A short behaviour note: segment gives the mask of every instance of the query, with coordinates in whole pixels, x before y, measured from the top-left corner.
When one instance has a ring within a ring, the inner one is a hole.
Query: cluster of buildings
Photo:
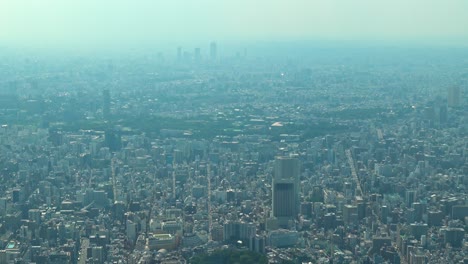
[[[150,75],[147,84],[140,80],[141,90],[108,89],[90,98],[92,90],[60,95],[49,92],[36,99],[15,97],[18,103],[1,108],[3,124],[0,131],[0,263],[186,263],[195,255],[221,249],[247,250],[267,255],[270,263],[467,263],[468,243],[466,231],[468,224],[468,130],[466,96],[459,87],[449,88],[445,96],[421,99],[419,93],[407,91],[408,96],[390,92],[345,91],[341,84],[342,68],[331,71],[300,70],[269,73],[270,65],[240,76],[229,76],[230,65],[222,74],[203,68],[186,74],[183,81],[174,80],[173,72],[169,77]],[[130,126],[124,118],[131,118],[134,123],[156,120],[168,125],[155,131]],[[213,129],[214,136],[209,133],[211,124],[230,126]],[[211,45],[211,57],[216,58],[216,43]],[[333,93],[330,82],[340,93],[330,100]],[[121,78],[138,78],[133,73]],[[248,90],[249,83],[260,88]],[[362,98],[370,101],[356,104]],[[149,119],[152,115],[165,119]]]

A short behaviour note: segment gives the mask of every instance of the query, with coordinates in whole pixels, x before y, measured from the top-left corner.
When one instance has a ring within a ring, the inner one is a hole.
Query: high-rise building
[[[195,48],[194,51],[194,58],[196,62],[200,62],[201,60],[201,49],[199,48]]]
[[[210,45],[210,59],[212,60],[216,60],[217,56],[217,46],[216,42],[211,42]]]
[[[107,89],[103,91],[103,115],[105,119],[108,119],[110,116],[110,91]]]
[[[105,146],[109,148],[110,151],[117,151],[121,149],[121,138],[120,131],[113,129],[108,129],[109,130],[106,130],[104,136],[105,134],[104,140]]]
[[[239,222],[235,221],[236,222],[228,222],[224,224],[223,229],[223,236],[225,241],[231,242],[235,242],[239,240],[241,240],[244,244],[248,246],[251,242],[251,240],[256,234],[256,228],[254,224],[250,223]]]
[[[277,218],[280,227],[288,227],[289,220],[293,220],[299,212],[300,203],[299,198],[300,184],[299,186],[300,163],[297,158],[287,157],[277,157],[275,161],[275,166],[272,187],[272,201],[273,217]]]
[[[459,248],[463,246],[463,242],[464,234],[465,232],[463,228],[459,228],[449,227],[450,228],[445,228],[441,229],[441,230],[444,235],[444,242],[445,244],[449,243],[452,247]]]
[[[459,86],[452,86],[447,88],[447,102],[449,107],[456,107],[460,106],[460,99],[461,95],[460,88]]]
[[[182,60],[182,47],[179,46],[177,49],[177,60],[180,61]]]
[[[415,202],[417,197],[416,196],[416,191],[414,190],[407,190],[405,194],[405,202],[407,207],[410,208],[414,202]]]
[[[7,199],[3,197],[1,198],[0,199],[0,216],[2,216],[6,215],[7,205]]]

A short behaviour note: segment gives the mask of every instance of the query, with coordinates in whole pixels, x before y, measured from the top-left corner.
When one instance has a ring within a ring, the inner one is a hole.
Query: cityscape
[[[193,263],[197,257],[219,251],[252,252],[260,254],[265,263],[466,263],[468,206],[467,201],[467,143],[468,121],[465,87],[446,81],[446,76],[457,77],[459,83],[467,84],[466,58],[449,69],[438,57],[459,56],[443,50],[432,51],[427,59],[437,64],[431,69],[423,68],[427,61],[410,58],[414,63],[403,66],[392,64],[388,54],[363,54],[379,60],[370,66],[361,53],[349,58],[355,65],[347,65],[340,56],[332,57],[333,50],[325,51],[326,65],[321,58],[303,58],[303,63],[290,59],[251,57],[245,55],[219,56],[217,42],[211,42],[204,51],[195,47],[192,53],[175,47],[173,57],[163,58],[161,54],[134,62],[103,59],[98,61],[81,59],[79,66],[73,59],[57,66],[39,58],[15,61],[6,56],[2,65],[1,142],[1,240],[0,263]],[[390,55],[406,56],[411,50]]]
[[[468,3],[456,0],[439,1],[367,0],[343,1],[262,0],[214,1],[120,0],[116,1],[0,0],[0,264],[238,264],[386,264],[468,264],[468,45]]]

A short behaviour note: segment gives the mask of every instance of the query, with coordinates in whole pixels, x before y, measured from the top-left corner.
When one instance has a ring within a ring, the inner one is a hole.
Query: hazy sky
[[[0,0],[0,45],[13,45],[47,47],[63,46],[76,47],[104,47],[110,45],[124,47],[179,43],[221,41],[322,39],[333,40],[396,40],[457,41],[462,44],[468,44],[468,0]]]

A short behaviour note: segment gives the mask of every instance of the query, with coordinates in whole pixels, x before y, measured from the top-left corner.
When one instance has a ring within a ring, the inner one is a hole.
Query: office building
[[[148,248],[151,250],[168,249],[168,250],[173,249],[175,248],[177,243],[177,237],[170,234],[150,234],[147,239],[146,243]]]
[[[414,190],[407,190],[405,194],[405,202],[407,207],[410,208],[411,208],[412,204],[416,201],[416,191]]]
[[[459,86],[452,86],[447,88],[447,102],[449,107],[456,107],[460,106],[461,93],[460,88]]]
[[[250,243],[252,238],[255,237],[256,233],[256,229],[255,225],[251,223],[235,222],[229,222],[224,224],[223,229],[223,236],[225,241],[230,242],[235,242],[239,240],[246,245]]]
[[[106,120],[107,119],[110,117],[110,91],[107,89],[103,91],[103,116]]]
[[[182,60],[182,47],[179,46],[177,49],[177,60],[180,61]]]
[[[299,191],[300,189],[299,182],[300,164],[298,158],[284,157],[277,157],[275,161],[275,165],[272,189],[272,201],[273,217],[277,218],[280,227],[287,227],[289,221],[294,219],[299,212]]]
[[[281,229],[270,232],[268,238],[269,246],[279,248],[292,247],[296,245],[298,243],[299,239],[299,234],[297,231],[293,231]]]
[[[217,58],[217,46],[216,42],[211,42],[210,45],[210,59],[212,60],[216,60]]]
[[[194,56],[195,62],[200,62],[201,60],[201,49],[199,48],[195,48],[194,51]]]
[[[444,235],[444,244],[449,244],[453,247],[458,248],[462,247],[463,243],[464,235],[465,232],[463,228],[456,228],[451,227],[447,228],[444,228],[441,230]]]

